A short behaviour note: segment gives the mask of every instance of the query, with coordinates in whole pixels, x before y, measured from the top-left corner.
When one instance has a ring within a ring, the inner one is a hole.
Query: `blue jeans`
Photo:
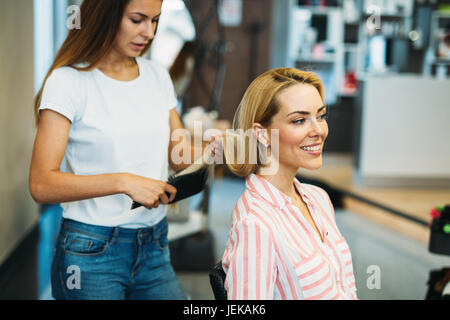
[[[62,299],[101,300],[118,300],[131,299],[135,300],[152,299],[158,300],[169,299],[187,299],[170,262],[169,244],[167,239],[168,225],[166,218],[153,227],[138,229],[129,229],[117,227],[106,227],[86,224],[68,219],[62,219],[61,228],[57,241],[51,268],[51,280],[53,297],[58,300]]]

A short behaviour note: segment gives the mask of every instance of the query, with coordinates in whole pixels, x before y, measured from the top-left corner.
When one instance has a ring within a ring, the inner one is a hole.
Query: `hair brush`
[[[201,192],[204,188],[207,182],[209,176],[208,172],[209,166],[205,163],[192,165],[180,172],[173,174],[168,178],[167,183],[173,186],[177,189],[176,197],[168,204],[172,204]],[[132,205],[131,209],[135,209],[143,205],[134,201]],[[170,197],[170,194],[166,192],[167,196]]]

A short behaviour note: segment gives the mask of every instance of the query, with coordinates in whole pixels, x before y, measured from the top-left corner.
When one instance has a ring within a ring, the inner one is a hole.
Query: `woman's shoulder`
[[[72,96],[75,95],[80,96],[81,93],[84,92],[87,85],[85,76],[82,71],[80,71],[71,66],[64,66],[53,69],[48,76],[45,82],[45,87],[50,94],[58,94],[56,95],[67,94]]]
[[[273,214],[272,209],[268,203],[265,200],[255,193],[248,189],[246,189],[236,203],[234,210],[234,214],[237,220],[247,219],[265,222],[270,215]]]
[[[144,66],[146,68],[158,74],[159,75],[167,75],[169,74],[167,69],[161,64],[156,61],[141,57],[137,57],[136,59],[139,60],[140,64]]]
[[[255,210],[259,208],[264,209],[269,209],[270,207],[269,202],[260,194],[250,189],[246,189],[242,195],[241,198],[243,200],[245,199],[248,203],[250,209]]]
[[[49,77],[57,81],[61,81],[63,85],[64,82],[67,87],[67,82],[78,82],[83,79],[85,72],[76,69],[75,67],[71,66],[63,66],[61,67],[55,68],[51,73]]]

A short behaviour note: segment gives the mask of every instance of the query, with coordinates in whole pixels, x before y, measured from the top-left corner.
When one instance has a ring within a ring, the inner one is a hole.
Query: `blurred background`
[[[157,60],[169,70],[178,95],[178,111],[187,129],[192,128],[193,121],[202,119],[204,128],[228,129],[236,109],[247,87],[256,76],[269,69],[277,67],[294,67],[317,72],[325,83],[326,104],[330,106],[329,133],[324,149],[322,169],[313,171],[299,170],[298,177],[301,182],[318,185],[328,192],[335,208],[337,224],[351,247],[359,299],[441,299],[450,295],[450,217],[450,135],[450,0],[164,0],[158,33],[147,58]],[[35,131],[32,102],[55,55],[66,36],[76,7],[82,1],[66,0],[0,0],[0,151],[0,299],[51,299],[50,268],[54,243],[61,217],[60,205],[36,205],[28,192],[28,174]],[[214,299],[208,276],[209,270],[221,259],[227,239],[234,204],[245,189],[245,181],[232,176],[225,166],[217,166],[208,186],[202,193],[182,202],[168,213],[171,256],[173,264],[189,299]]]

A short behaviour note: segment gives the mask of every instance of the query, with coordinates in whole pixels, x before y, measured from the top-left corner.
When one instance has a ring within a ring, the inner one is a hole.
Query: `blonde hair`
[[[324,96],[322,83],[319,77],[315,73],[300,70],[293,68],[278,68],[267,71],[256,78],[247,89],[238,107],[233,120],[233,125],[234,133],[226,133],[223,138],[224,153],[226,160],[226,164],[233,174],[243,177],[256,172],[261,165],[261,160],[258,156],[258,144],[251,143],[251,137],[245,136],[235,132],[247,132],[252,129],[254,123],[258,123],[267,128],[271,123],[274,116],[279,112],[280,108],[278,97],[282,90],[297,84],[308,84],[314,86],[318,91],[323,101]],[[236,158],[238,153],[236,148],[243,148],[245,151],[245,162],[238,162]],[[249,161],[252,157],[256,155],[257,161]]]

